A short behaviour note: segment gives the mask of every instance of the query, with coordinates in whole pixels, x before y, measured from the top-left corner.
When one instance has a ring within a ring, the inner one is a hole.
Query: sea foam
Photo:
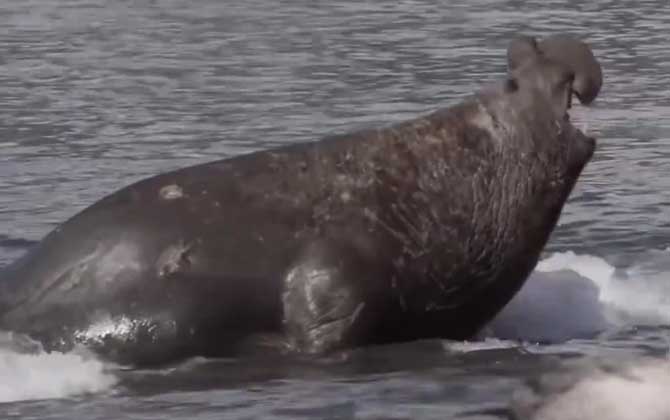
[[[117,380],[104,363],[88,355],[72,353],[65,354],[56,352],[48,353],[44,352],[39,345],[25,338],[15,335],[10,332],[0,332],[0,402],[56,398],[64,398],[83,394],[100,392],[110,389],[116,384]]]

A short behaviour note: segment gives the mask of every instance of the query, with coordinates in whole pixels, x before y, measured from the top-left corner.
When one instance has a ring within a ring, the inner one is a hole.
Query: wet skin
[[[471,337],[513,297],[533,269],[577,179],[594,152],[595,142],[570,124],[567,113],[579,67],[535,54],[526,56],[500,85],[475,95],[454,106],[389,127],[329,137],[313,143],[293,145],[181,169],[137,182],[102,199],[58,227],[30,252],[0,273],[0,328],[26,333],[51,350],[67,350],[80,343],[112,360],[136,364],[155,364],[194,355],[218,356],[243,354],[254,349],[295,352],[320,353],[350,347],[437,337],[459,339]]]

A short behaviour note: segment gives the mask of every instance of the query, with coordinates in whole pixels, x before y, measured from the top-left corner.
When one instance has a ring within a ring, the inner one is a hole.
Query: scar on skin
[[[184,193],[182,188],[176,184],[171,184],[165,186],[161,188],[159,192],[159,196],[163,199],[168,200],[172,200],[184,197]]]
[[[176,244],[168,246],[157,259],[156,266],[158,276],[162,278],[189,268],[192,262],[190,256],[190,252],[196,243],[191,243],[187,244],[181,241]]]

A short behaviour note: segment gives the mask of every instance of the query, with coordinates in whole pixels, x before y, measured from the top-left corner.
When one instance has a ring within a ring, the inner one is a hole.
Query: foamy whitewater
[[[649,252],[644,262],[626,269],[617,269],[599,257],[568,252],[555,254],[541,261],[525,286],[482,334],[480,341],[463,343],[445,342],[446,352],[462,353],[520,347],[530,352],[557,353],[579,346],[579,339],[592,339],[601,333],[626,327],[644,324],[663,325],[670,323],[667,276],[670,272],[670,251]],[[670,387],[670,366],[664,361],[632,360],[628,359],[617,372],[605,369],[596,360],[585,368],[569,370],[557,379],[550,377],[542,382],[544,389],[521,389],[515,401],[520,417],[540,420],[596,418],[618,419],[633,418],[627,413],[639,413],[637,418],[658,419],[670,417],[670,407],[664,394]],[[83,352],[65,354],[44,352],[39,345],[23,337],[6,332],[0,335],[0,402],[69,397],[112,390],[118,381],[112,367]],[[607,412],[593,407],[609,407]],[[595,354],[594,360],[603,355],[601,351]]]
[[[649,251],[642,262],[626,269],[616,269],[601,258],[587,255],[577,255],[572,252],[558,253],[540,262],[524,287],[484,332],[485,342],[448,347],[453,351],[467,351],[508,347],[513,342],[508,339],[521,340],[526,351],[537,351],[536,341],[560,343],[544,347],[543,352],[557,352],[573,350],[579,346],[575,338],[595,336],[599,333],[618,328],[648,325],[656,326],[670,324],[670,282],[670,253],[667,249],[663,251]],[[670,386],[670,361],[605,354],[601,348],[593,348],[593,358],[578,362],[575,366],[566,365],[567,371],[543,376],[531,386],[518,392],[513,403],[516,418],[538,420],[628,420],[632,419],[665,420],[670,419],[670,400],[666,397]],[[670,333],[665,339],[666,351],[670,345]],[[589,353],[589,349],[578,347],[582,353]]]
[[[82,352],[82,354],[44,353],[39,345],[19,336],[15,336],[10,332],[0,332],[0,403],[14,401],[68,397],[83,394],[100,392],[109,389],[115,385],[116,379],[112,374],[107,372],[105,364]]]

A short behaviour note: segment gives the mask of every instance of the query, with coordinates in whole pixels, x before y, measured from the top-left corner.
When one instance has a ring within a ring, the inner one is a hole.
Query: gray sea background
[[[504,77],[506,44],[516,35],[575,34],[588,42],[603,65],[605,84],[592,108],[574,107],[571,118],[599,139],[598,149],[570,198],[543,258],[521,293],[477,340],[459,343],[435,340],[362,349],[314,362],[275,360],[195,359],[161,369],[135,370],[111,365],[82,354],[26,354],[13,350],[11,332],[0,333],[0,419],[509,419],[513,412],[523,419],[670,419],[668,350],[670,339],[670,3],[663,0],[618,1],[426,0],[379,1],[321,0],[153,0],[107,2],[100,0],[5,0],[0,2],[0,268],[18,257],[60,223],[114,190],[156,173],[280,145],[316,140],[326,135],[393,123],[454,104],[473,92]]]

